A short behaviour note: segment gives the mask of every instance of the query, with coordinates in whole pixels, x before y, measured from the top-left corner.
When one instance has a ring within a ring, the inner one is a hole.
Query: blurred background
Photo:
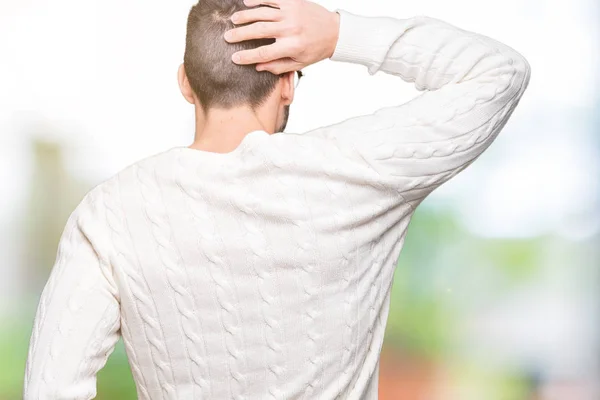
[[[380,400],[600,400],[600,116],[599,75],[600,3],[596,0],[419,0],[399,2],[395,0],[330,0],[318,2],[331,10],[338,8],[365,15],[385,15],[403,18],[424,14],[502,41],[526,56],[533,70],[530,85],[508,124],[491,147],[470,167],[435,192],[416,209],[398,265],[380,371]],[[68,217],[87,191],[137,160],[193,140],[193,108],[181,98],[175,76],[183,57],[186,15],[194,1],[120,0],[0,0],[0,269],[0,400],[20,399],[27,351],[37,302],[55,260],[58,241]],[[365,67],[327,61],[306,68],[292,107],[287,132],[300,132],[410,100],[418,93],[413,86],[383,72],[370,77]],[[98,399],[136,399],[136,392],[121,341],[98,377]]]

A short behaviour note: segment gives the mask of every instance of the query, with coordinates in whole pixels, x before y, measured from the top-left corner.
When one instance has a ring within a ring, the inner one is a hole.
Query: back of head
[[[230,21],[230,16],[237,11],[248,9],[241,0],[200,0],[190,11],[187,26],[186,48],[184,58],[184,68],[191,86],[205,111],[212,107],[228,109],[237,106],[248,105],[254,109],[261,105],[275,88],[279,77],[268,71],[256,71],[255,64],[249,65],[237,65],[230,58],[236,51],[251,49],[274,43],[274,39],[249,40],[237,43],[228,43],[223,36],[226,31],[240,25],[235,25]]]

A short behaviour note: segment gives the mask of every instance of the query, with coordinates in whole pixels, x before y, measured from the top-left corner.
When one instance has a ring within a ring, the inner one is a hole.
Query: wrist
[[[327,58],[331,58],[335,52],[339,38],[340,30],[340,14],[336,11],[331,12],[332,16],[332,33],[330,43],[327,54]]]

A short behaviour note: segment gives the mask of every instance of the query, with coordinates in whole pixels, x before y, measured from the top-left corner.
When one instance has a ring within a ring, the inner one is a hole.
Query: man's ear
[[[191,104],[195,104],[195,95],[190,85],[185,71],[184,64],[181,64],[178,70],[178,81],[181,92],[185,99]]]
[[[289,105],[293,102],[295,91],[294,82],[295,84],[295,77],[296,71],[290,71],[286,73],[280,78],[283,85],[281,93],[282,99],[284,105]]]

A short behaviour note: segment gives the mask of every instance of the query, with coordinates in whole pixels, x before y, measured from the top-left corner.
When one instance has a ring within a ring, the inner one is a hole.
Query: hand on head
[[[231,18],[232,22],[237,25],[243,25],[227,31],[224,37],[227,42],[232,43],[255,39],[272,38],[276,39],[275,43],[250,50],[239,51],[233,54],[232,61],[240,65],[257,64],[256,69],[260,71],[265,70],[278,74],[298,70],[332,56],[337,43],[339,31],[339,14],[328,10],[318,4],[305,0],[244,0],[244,4],[251,9],[235,12]]]

